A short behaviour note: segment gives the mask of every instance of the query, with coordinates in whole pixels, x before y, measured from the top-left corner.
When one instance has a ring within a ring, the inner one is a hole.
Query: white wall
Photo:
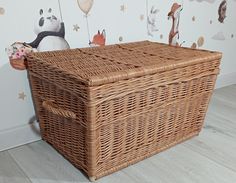
[[[40,138],[34,130],[34,112],[27,77],[26,71],[17,71],[11,68],[7,57],[4,50],[7,46],[16,41],[31,42],[36,36],[33,31],[34,24],[40,8],[53,8],[55,15],[59,16],[57,0],[22,0],[18,1],[14,0],[0,0],[0,8],[5,8],[5,13],[0,16],[0,82],[1,86],[0,97],[0,151],[5,149],[36,140]],[[167,15],[174,1],[170,0],[166,1],[160,0],[149,0],[147,9],[145,0],[117,0],[113,1],[105,0],[95,0],[88,19],[91,38],[99,30],[106,29],[107,38],[106,41],[107,44],[119,43],[119,37],[123,37],[123,42],[127,42],[148,39],[160,42],[168,43],[168,35],[171,25],[171,20],[167,20]],[[217,22],[217,11],[221,0],[213,0],[208,3],[207,0],[200,2],[197,0],[184,0],[184,8],[181,13],[180,28],[180,42],[185,41],[184,46],[190,47],[192,43],[197,41],[200,36],[204,36],[205,42],[201,48],[222,51],[224,54],[221,66],[221,75],[218,83],[218,87],[229,84],[236,83],[236,61],[234,56],[234,52],[236,45],[236,23],[235,25],[236,15],[235,8],[236,0],[228,0],[227,17],[224,24]],[[88,32],[84,15],[77,5],[77,0],[61,0],[63,17],[66,27],[66,39],[72,48],[88,46]],[[157,26],[159,30],[155,32],[153,37],[147,36],[146,21],[146,12],[149,12],[152,5],[155,5],[159,11],[157,14]],[[226,40],[215,40],[211,38],[218,32],[223,32]],[[18,94],[24,92],[26,96],[25,100],[19,99]],[[73,30],[74,24],[78,24],[80,28],[78,32]],[[120,10],[123,3],[126,7],[124,12]],[[140,15],[144,15],[144,20],[140,19]],[[191,19],[195,15],[195,22]],[[159,37],[163,34],[163,38]],[[233,33],[233,38],[230,37]],[[180,3],[183,1],[176,1]]]

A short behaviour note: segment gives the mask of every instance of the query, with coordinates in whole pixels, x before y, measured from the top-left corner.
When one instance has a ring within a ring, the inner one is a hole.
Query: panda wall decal
[[[70,47],[68,43],[65,39],[65,27],[64,22],[63,22],[57,18],[58,17],[54,15],[52,8],[49,8],[49,9],[45,11],[42,9],[39,10],[39,16],[36,21],[34,27],[34,31],[37,36],[35,40],[30,43],[25,43],[27,44],[34,48],[35,48],[39,51],[49,51],[58,50],[69,49]]]

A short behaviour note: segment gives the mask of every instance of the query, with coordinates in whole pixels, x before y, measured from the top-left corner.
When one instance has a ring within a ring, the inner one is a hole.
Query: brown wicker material
[[[10,59],[10,64],[14,69],[21,70],[25,70],[27,68],[25,59],[23,58],[19,59]]]
[[[36,110],[40,123],[42,137],[68,159],[72,164],[81,169],[93,180],[114,172],[137,162],[198,134],[201,130],[208,105],[215,83],[222,53],[168,46],[168,45],[144,41],[140,42],[101,47],[77,49],[49,52],[33,53],[28,58],[28,68]]]

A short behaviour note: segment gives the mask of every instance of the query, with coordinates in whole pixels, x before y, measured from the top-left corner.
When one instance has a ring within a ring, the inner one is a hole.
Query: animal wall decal
[[[54,14],[51,8],[50,8],[46,11],[40,8],[38,20],[35,22],[34,31],[35,32],[37,36],[35,40],[30,43],[26,43],[29,45],[33,48],[35,48],[39,51],[47,51],[58,50],[69,49],[70,47],[68,43],[65,39],[65,27],[64,23],[59,20]]]
[[[34,31],[37,36],[34,41],[33,41],[29,43],[21,42],[16,42],[9,46],[6,50],[6,51],[8,55],[11,66],[15,69],[20,70],[25,70],[26,68],[25,60],[28,53],[38,51],[49,51],[58,50],[69,49],[70,47],[68,43],[65,39],[65,26],[63,21],[62,20],[61,8],[60,4],[60,0],[58,0],[60,11],[61,16],[61,20],[57,18],[57,17],[53,12],[52,8],[47,9],[46,11],[42,9],[39,10],[39,14],[34,26]]]
[[[219,16],[218,20],[220,23],[224,23],[224,21],[226,17],[227,3],[227,2],[228,1],[224,0],[220,3],[218,10],[218,14]]]
[[[102,34],[98,29],[98,32],[95,36],[94,34],[93,40],[89,42],[89,45],[92,46],[104,46],[106,41],[106,33],[104,29],[103,28]]]
[[[154,7],[156,6],[152,6],[152,7],[147,18],[147,23],[148,35],[153,37],[153,33],[158,31],[157,24],[157,14],[159,10]]]
[[[120,11],[125,12],[127,9],[126,5],[124,4],[120,6]]]
[[[184,43],[179,44],[179,26],[180,18],[180,14],[183,9],[183,6],[177,3],[174,3],[171,8],[170,12],[168,14],[168,19],[172,19],[172,25],[169,35],[169,44],[173,46],[180,46]]]

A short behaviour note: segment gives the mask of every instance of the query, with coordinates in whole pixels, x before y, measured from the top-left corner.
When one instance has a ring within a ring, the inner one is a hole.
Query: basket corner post
[[[91,102],[88,102],[87,111],[87,116],[88,124],[86,136],[87,152],[88,152],[87,156],[87,160],[88,176],[90,181],[93,182],[95,181],[97,172],[97,152],[98,154],[96,147],[97,147],[96,142],[97,139],[96,134],[96,115],[95,106],[91,105]]]

